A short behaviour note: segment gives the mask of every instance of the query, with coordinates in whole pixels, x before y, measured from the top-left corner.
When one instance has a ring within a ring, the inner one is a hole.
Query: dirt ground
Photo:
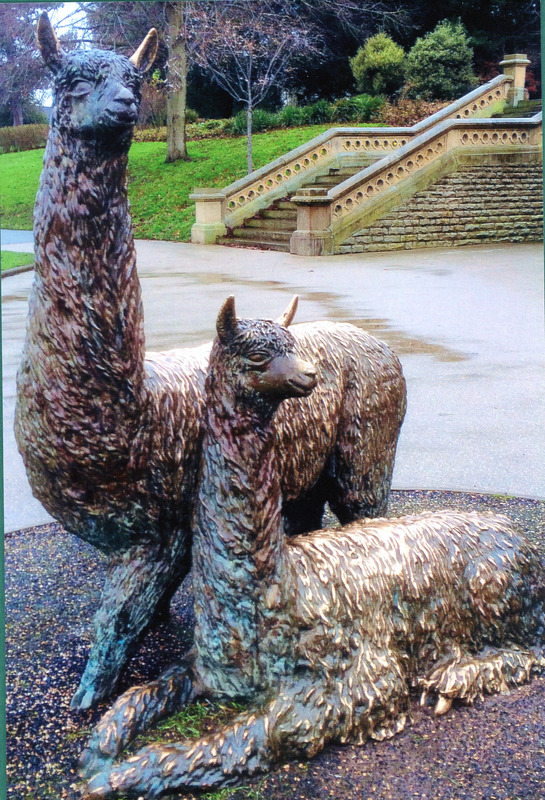
[[[6,537],[6,654],[8,765],[8,800],[76,800],[79,796],[76,760],[94,723],[109,705],[105,704],[92,712],[70,712],[69,702],[83,670],[89,644],[93,612],[96,608],[106,564],[97,551],[53,524],[11,533]],[[356,746],[329,747],[311,761],[287,763],[266,776],[246,782],[241,789],[214,795],[220,800],[320,800],[328,798],[339,800],[543,800],[545,793],[545,676],[538,676],[529,684],[506,695],[490,697],[471,708],[457,706],[445,717],[435,718],[431,709],[412,703],[412,724],[391,741]],[[545,557],[545,502],[462,493],[412,491],[392,493],[390,516],[442,508],[492,510],[507,514],[529,533]],[[155,677],[184,651],[191,638],[192,619],[190,586],[185,584],[175,597],[171,621],[148,635],[128,668],[121,689]]]

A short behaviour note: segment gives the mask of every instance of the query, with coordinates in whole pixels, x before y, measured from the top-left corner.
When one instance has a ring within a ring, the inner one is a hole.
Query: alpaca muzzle
[[[259,389],[262,393],[281,398],[296,397],[308,397],[317,385],[317,373],[315,367],[309,362],[290,356],[277,356],[270,362],[266,371],[261,374],[259,381]]]

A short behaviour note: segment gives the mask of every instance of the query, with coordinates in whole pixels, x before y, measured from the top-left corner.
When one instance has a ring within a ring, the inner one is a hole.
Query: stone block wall
[[[426,190],[415,194],[412,198],[369,226],[354,234],[337,247],[336,252],[347,253],[468,245],[495,242],[525,242],[538,241],[543,238],[543,188],[542,167],[541,163],[519,164],[498,163],[490,165],[463,167],[443,178]]]

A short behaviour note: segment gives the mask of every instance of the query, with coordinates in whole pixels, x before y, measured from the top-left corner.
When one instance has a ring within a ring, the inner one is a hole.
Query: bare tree
[[[182,159],[189,160],[189,155],[187,149],[186,124],[187,96],[187,82],[190,65],[190,59],[188,55],[188,21],[191,17],[193,3],[185,2],[170,2],[166,4],[167,33],[169,49],[167,105],[167,163]]]
[[[0,7],[0,105],[10,110],[14,126],[22,125],[24,105],[32,103],[36,91],[45,87],[50,80],[45,73],[42,60],[39,55],[36,39],[36,29],[38,17],[42,10],[50,11],[58,4],[50,3],[35,4],[21,3],[6,4],[2,3]]]
[[[194,20],[198,23],[192,29],[192,51],[194,60],[212,75],[215,81],[246,109],[247,121],[247,157],[248,171],[252,172],[252,118],[255,107],[263,101],[272,86],[281,86],[298,59],[317,50],[317,32],[309,21],[305,23],[291,11],[288,3],[280,4],[267,0],[256,2],[232,1],[234,2],[218,2],[195,8]]]
[[[160,47],[155,67],[161,74],[167,109],[167,162],[188,158],[185,129],[187,81],[191,60],[187,45],[188,38],[187,29],[192,17],[193,2],[147,2],[137,0],[133,2],[119,2],[111,3],[97,2],[79,4],[86,11],[88,33],[95,44],[111,49],[132,52],[151,27],[156,27],[160,36]]]

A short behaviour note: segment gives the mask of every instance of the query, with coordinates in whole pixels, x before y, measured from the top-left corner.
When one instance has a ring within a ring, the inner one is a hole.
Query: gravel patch
[[[76,800],[79,796],[76,762],[90,729],[110,704],[106,702],[94,711],[74,712],[68,706],[85,665],[94,616],[107,563],[94,548],[66,533],[57,523],[7,534],[5,543],[6,617],[7,767],[9,800]],[[250,781],[230,795],[231,800],[304,800],[328,798],[339,800],[537,800],[545,795],[545,676],[539,676],[531,683],[506,695],[491,697],[471,708],[458,706],[445,717],[435,718],[430,710],[412,702],[412,724],[392,741],[355,746],[330,747],[307,763],[288,763],[263,778]],[[533,539],[545,559],[545,502],[528,499],[431,491],[392,492],[390,516],[447,508],[462,510],[490,510],[507,514]],[[188,580],[174,597],[171,620],[148,634],[126,671],[121,689],[156,677],[186,649],[191,638],[192,618],[190,584]]]

